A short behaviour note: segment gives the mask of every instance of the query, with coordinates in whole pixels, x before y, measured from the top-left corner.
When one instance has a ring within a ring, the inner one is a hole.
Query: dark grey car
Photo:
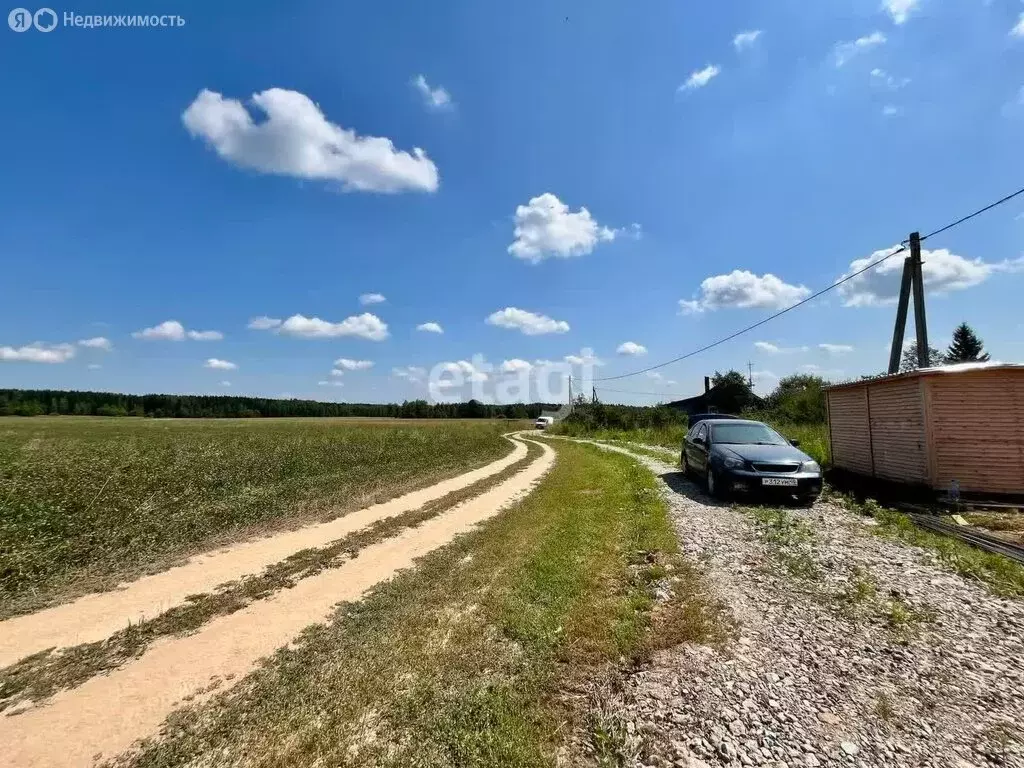
[[[718,498],[725,498],[732,494],[757,494],[793,497],[806,504],[812,504],[820,494],[822,487],[821,468],[814,460],[770,427],[758,421],[709,419],[702,421],[690,429],[682,445],[681,466],[686,474],[703,480],[710,494]]]

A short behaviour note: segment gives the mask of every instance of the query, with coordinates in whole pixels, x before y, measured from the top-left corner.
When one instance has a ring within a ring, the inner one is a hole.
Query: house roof
[[[988,362],[970,362],[919,369],[902,373],[874,377],[839,383],[825,387],[826,390],[849,388],[869,384],[937,375],[952,375],[983,371],[1019,371],[1024,372],[1024,364],[1006,363],[995,361]]]

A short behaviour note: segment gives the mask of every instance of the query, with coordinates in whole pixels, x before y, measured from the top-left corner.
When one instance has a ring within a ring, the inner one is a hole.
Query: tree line
[[[487,418],[532,419],[555,406],[540,403],[524,404],[491,405],[472,400],[462,403],[429,403],[425,400],[406,401],[402,403],[347,403],[234,396],[174,395],[153,394],[143,395],[82,391],[1,389],[0,394],[0,416],[76,415],[85,416],[128,416],[162,418],[255,418],[278,417],[358,417],[397,418]]]

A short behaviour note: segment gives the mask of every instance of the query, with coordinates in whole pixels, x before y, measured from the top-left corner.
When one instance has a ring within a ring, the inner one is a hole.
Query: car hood
[[[812,459],[803,452],[790,445],[723,444],[719,444],[714,447],[727,455],[731,454],[747,461],[762,463],[793,462],[811,461]]]

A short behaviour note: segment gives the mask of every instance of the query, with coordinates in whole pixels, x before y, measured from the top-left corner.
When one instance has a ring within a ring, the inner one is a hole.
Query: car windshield
[[[751,423],[738,423],[736,424],[719,424],[711,428],[712,441],[717,444],[749,444],[786,445],[787,441],[780,435],[766,425]]]

